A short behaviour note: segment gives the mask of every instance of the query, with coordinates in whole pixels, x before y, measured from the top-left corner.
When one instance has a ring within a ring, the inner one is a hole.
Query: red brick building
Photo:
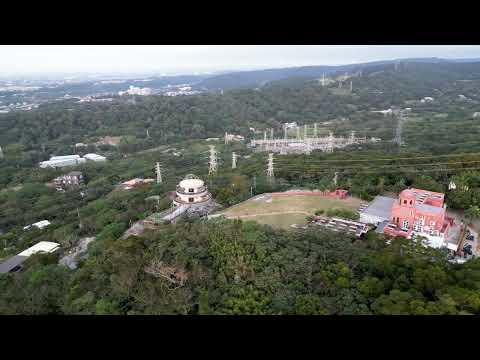
[[[390,215],[389,223],[384,229],[384,233],[394,236],[401,236],[410,238],[414,233],[428,238],[432,246],[437,247],[443,246],[446,241],[450,227],[453,223],[453,219],[446,216],[446,206],[444,203],[445,194],[412,188],[401,191],[398,200],[393,203]]]

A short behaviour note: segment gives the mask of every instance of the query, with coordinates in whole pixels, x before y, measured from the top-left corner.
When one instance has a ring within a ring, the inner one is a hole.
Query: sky
[[[292,45],[179,45],[124,45],[0,45],[0,73],[7,74],[75,73],[145,73],[168,74],[185,74],[240,70],[316,65],[337,65],[390,59],[428,57],[455,58],[480,58],[480,46],[388,46],[380,45],[370,46]]]

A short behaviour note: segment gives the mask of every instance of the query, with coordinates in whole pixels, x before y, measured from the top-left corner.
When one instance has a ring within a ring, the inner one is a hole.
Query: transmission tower
[[[330,131],[329,134],[327,146],[327,152],[333,152],[333,143],[334,141],[333,132]]]
[[[267,168],[267,176],[270,183],[273,183],[274,179],[274,168],[273,157],[273,153],[269,153]]]
[[[155,169],[157,178],[157,184],[161,184],[162,182],[162,177],[160,163],[158,162],[157,161]]]
[[[234,152],[232,152],[232,169],[236,169],[237,165],[237,154]]]
[[[217,157],[217,153],[214,145],[209,145],[210,151],[209,149],[210,154],[209,159],[209,170],[208,174],[211,175],[212,175],[217,173],[218,165]]]

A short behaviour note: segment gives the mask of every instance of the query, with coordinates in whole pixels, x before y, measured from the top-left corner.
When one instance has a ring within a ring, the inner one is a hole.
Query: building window
[[[404,200],[404,204],[407,204],[407,200]]]
[[[403,229],[408,229],[409,224],[408,220],[404,219],[403,222],[402,230]]]
[[[194,198],[192,197],[190,197],[189,200],[189,202],[194,202]]]
[[[193,188],[189,188],[189,192],[192,193],[194,192],[194,189]]]

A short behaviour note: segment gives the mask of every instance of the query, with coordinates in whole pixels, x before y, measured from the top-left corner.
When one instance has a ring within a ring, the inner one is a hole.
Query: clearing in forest
[[[233,206],[221,212],[226,217],[231,219],[254,220],[262,224],[267,224],[279,228],[289,228],[293,224],[304,224],[306,216],[313,215],[316,210],[328,210],[332,208],[339,208],[357,211],[363,201],[354,197],[349,197],[345,200],[341,200],[334,198],[319,196],[298,195],[282,196],[273,196],[270,194],[263,194],[254,197],[242,203]]]

